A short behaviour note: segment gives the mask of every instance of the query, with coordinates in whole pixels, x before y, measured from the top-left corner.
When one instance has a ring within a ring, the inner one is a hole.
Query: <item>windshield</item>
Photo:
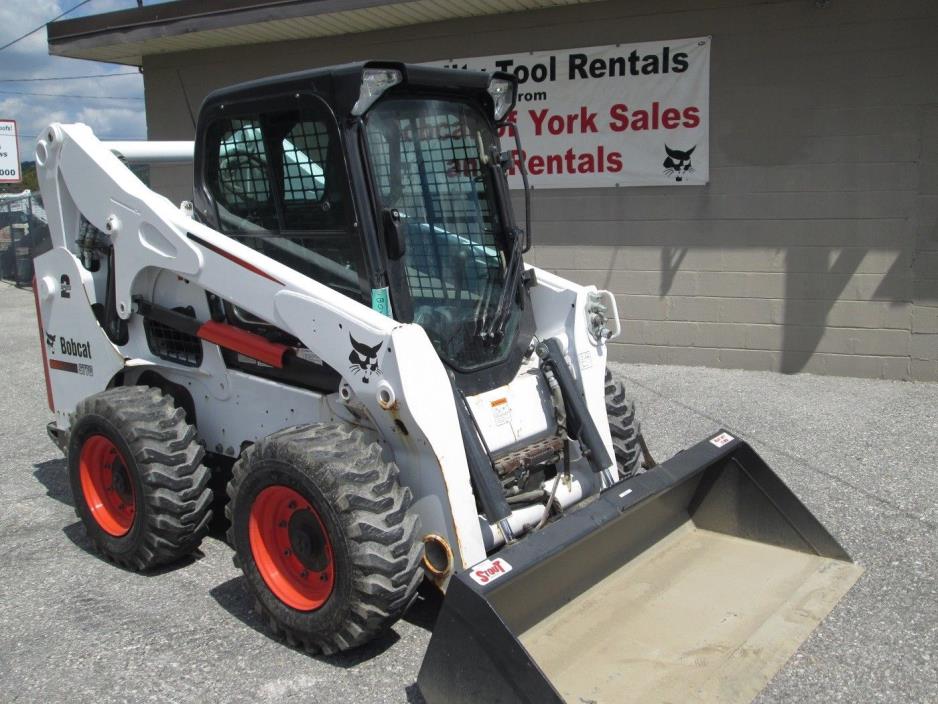
[[[505,283],[506,249],[504,230],[507,224],[499,222],[491,178],[480,161],[480,150],[486,155],[497,141],[492,128],[476,107],[457,101],[412,98],[381,101],[366,117],[369,158],[383,208],[398,210],[405,242],[404,273],[413,305],[413,322],[423,327],[440,355],[460,371],[467,371],[503,360],[515,336],[520,315],[517,306],[513,306],[503,337],[496,346],[483,342],[480,332],[494,315]]]

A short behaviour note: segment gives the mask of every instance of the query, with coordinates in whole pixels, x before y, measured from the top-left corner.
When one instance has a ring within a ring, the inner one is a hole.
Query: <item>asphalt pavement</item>
[[[329,657],[312,657],[271,639],[253,611],[228,547],[218,538],[206,538],[199,553],[185,563],[145,576],[122,570],[96,557],[74,512],[63,458],[44,433],[51,416],[46,405],[32,292],[0,283],[0,604],[0,702],[420,702],[414,683],[436,613],[434,602],[422,600],[385,637],[355,652]],[[613,365],[636,400],[652,452],[661,460],[722,427],[749,441],[866,571],[857,584],[756,699],[759,704],[818,702],[937,702],[938,690],[938,385],[683,367]]]

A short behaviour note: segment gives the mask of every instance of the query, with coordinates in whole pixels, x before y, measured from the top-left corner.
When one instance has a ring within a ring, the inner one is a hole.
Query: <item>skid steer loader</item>
[[[838,544],[749,446],[723,430],[660,465],[643,467],[639,425],[620,381],[607,370],[608,341],[621,332],[612,294],[573,283],[523,263],[532,238],[526,197],[524,230],[515,221],[505,175],[513,154],[500,148],[499,131],[521,152],[510,121],[517,85],[512,76],[371,61],[260,80],[211,93],[200,110],[195,143],[101,142],[82,124],[51,124],[38,139],[35,154],[52,241],[35,259],[35,292],[53,440],[65,453],[77,511],[98,551],[121,566],[143,571],[194,551],[220,506],[230,522],[227,536],[258,608],[274,633],[291,644],[325,654],[362,645],[403,615],[424,579],[446,593],[417,684],[428,702],[749,701],[856,580],[859,571]],[[194,198],[176,207],[132,175],[127,162],[194,162]]]

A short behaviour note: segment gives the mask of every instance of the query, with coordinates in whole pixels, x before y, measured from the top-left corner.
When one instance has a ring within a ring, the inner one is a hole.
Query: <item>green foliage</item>
[[[18,183],[8,183],[0,184],[0,193],[19,193],[27,189],[38,193],[39,188],[35,162],[23,162],[21,165],[21,172],[22,180]]]

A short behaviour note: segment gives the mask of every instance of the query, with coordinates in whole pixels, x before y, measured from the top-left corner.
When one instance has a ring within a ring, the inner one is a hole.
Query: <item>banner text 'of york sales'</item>
[[[670,185],[684,186],[705,185],[709,179],[709,89],[710,37],[545,52],[458,59],[432,64],[455,68],[513,73],[519,80],[518,102],[508,119],[519,126],[527,169],[533,186],[540,188],[562,188]],[[515,163],[508,173],[511,187],[521,187],[517,166],[518,155],[512,151]],[[503,144],[506,149],[513,141],[503,128]]]

